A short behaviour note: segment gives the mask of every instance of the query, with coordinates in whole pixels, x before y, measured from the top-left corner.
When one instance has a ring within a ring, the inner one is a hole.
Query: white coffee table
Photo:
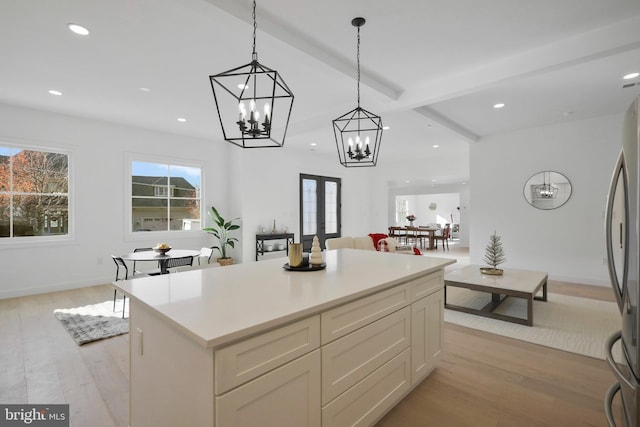
[[[481,274],[479,265],[468,265],[445,272],[445,299],[444,303],[445,308],[530,326],[533,325],[533,300],[547,301],[547,273],[535,271],[514,269],[504,269],[504,274],[500,276]],[[491,302],[479,309],[451,304],[447,303],[447,287],[459,287],[491,294]],[[493,312],[507,297],[521,298],[527,300],[527,312],[526,319]],[[538,291],[542,291],[542,296],[537,296]]]

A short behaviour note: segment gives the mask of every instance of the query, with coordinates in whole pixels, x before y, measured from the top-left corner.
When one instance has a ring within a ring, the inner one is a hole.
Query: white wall
[[[240,217],[239,243],[232,253],[237,262],[253,261],[255,256],[255,233],[261,225],[270,228],[275,218],[278,229],[286,226],[299,237],[298,191],[299,174],[304,173],[342,178],[342,234],[347,235],[362,235],[370,232],[371,216],[386,212],[386,206],[371,207],[371,169],[347,169],[340,165],[335,156],[287,149],[243,150],[222,141],[213,141],[163,133],[99,121],[0,104],[0,143],[71,151],[73,202],[73,239],[67,242],[0,242],[0,269],[3,273],[0,289],[0,298],[5,298],[112,282],[116,268],[110,255],[130,252],[133,248],[152,246],[159,241],[167,241],[174,247],[197,249],[214,243],[213,237],[202,231],[184,237],[169,233],[127,234],[125,192],[129,153],[151,154],[167,161],[202,162],[205,173],[202,188],[205,226],[212,224],[208,212],[211,205],[215,205],[226,219]]]
[[[470,258],[472,263],[481,264],[489,237],[495,230],[501,237],[507,260],[503,267],[532,269],[546,271],[552,279],[609,286],[608,275],[604,261],[606,254],[604,239],[604,210],[611,174],[621,146],[621,134],[622,116],[608,116],[558,125],[530,129],[484,138],[471,146],[470,159],[470,206]],[[523,185],[534,173],[546,170],[562,172],[571,182],[573,190],[570,200],[563,206],[553,210],[540,210],[529,205],[524,198]]]
[[[296,242],[300,242],[299,199],[299,177],[300,173],[342,178],[342,235],[363,235],[370,232],[369,225],[371,212],[370,201],[369,168],[355,170],[343,167],[338,161],[337,156],[323,155],[317,152],[289,149],[286,144],[282,149],[246,150],[235,150],[232,155],[234,167],[231,176],[231,186],[233,197],[238,199],[243,211],[242,246],[241,255],[243,262],[255,261],[255,235],[262,226],[269,233],[275,220],[277,230],[281,232],[284,226],[288,227],[288,231],[294,233]]]
[[[228,145],[220,141],[209,141],[156,132],[103,122],[43,112],[0,104],[0,143],[63,149],[71,151],[72,189],[73,240],[60,243],[24,243],[0,242],[0,298],[23,295],[111,282],[114,278],[115,267],[110,254],[123,254],[135,248],[155,245],[159,239],[168,241],[173,247],[194,248],[211,245],[211,237],[201,231],[185,237],[163,233],[150,236],[143,232],[130,237],[126,232],[124,197],[127,167],[126,162],[127,153],[151,153],[170,161],[196,161],[204,164],[203,201],[206,206],[228,204],[227,183],[228,169]]]
[[[430,224],[438,223],[444,226],[445,223],[459,223],[460,216],[458,209],[460,202],[460,197],[459,193],[434,193],[436,194],[399,195],[395,197],[396,205],[398,200],[408,200],[409,214],[414,214],[416,217],[415,226],[426,226]],[[395,225],[406,225],[408,222],[404,217]],[[433,203],[437,204],[435,210],[431,210],[430,205]]]

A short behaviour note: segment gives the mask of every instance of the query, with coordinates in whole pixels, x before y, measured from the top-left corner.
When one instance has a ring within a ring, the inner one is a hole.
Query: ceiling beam
[[[259,29],[288,45],[340,72],[351,78],[355,78],[357,72],[353,59],[344,58],[320,43],[283,22],[277,20],[267,12],[258,8],[256,13],[259,17]],[[392,100],[397,101],[402,93],[402,89],[392,83],[374,75],[361,68],[361,83]],[[252,25],[252,11],[250,2],[234,0],[205,0],[211,5],[247,23]]]
[[[427,106],[421,106],[413,109],[413,110],[425,117],[441,125],[468,142],[477,142],[480,137],[474,133],[461,126],[457,123],[444,116]]]

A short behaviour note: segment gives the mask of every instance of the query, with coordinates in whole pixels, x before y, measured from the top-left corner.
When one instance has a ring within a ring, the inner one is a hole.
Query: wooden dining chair
[[[434,237],[435,243],[435,247],[437,250],[437,244],[438,240],[442,240],[442,246],[444,251],[445,247],[446,244],[447,251],[449,248],[448,241],[450,237],[450,224],[446,224],[442,231],[443,232],[439,235],[435,235]]]

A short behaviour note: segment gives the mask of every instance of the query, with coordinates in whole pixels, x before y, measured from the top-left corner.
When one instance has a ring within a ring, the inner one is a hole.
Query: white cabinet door
[[[411,315],[412,339],[411,343],[412,353],[412,385],[416,384],[426,377],[435,367],[443,346],[443,331],[444,305],[444,290],[440,290],[432,294],[413,303],[411,307]]]
[[[320,350],[316,350],[284,365],[241,386],[221,396],[216,398],[216,426],[224,427],[307,426],[319,427],[321,419],[320,386]]]
[[[201,346],[174,327],[166,323],[144,305],[134,299],[130,299],[130,425],[135,427],[212,426],[214,421],[213,410],[213,351]]]

